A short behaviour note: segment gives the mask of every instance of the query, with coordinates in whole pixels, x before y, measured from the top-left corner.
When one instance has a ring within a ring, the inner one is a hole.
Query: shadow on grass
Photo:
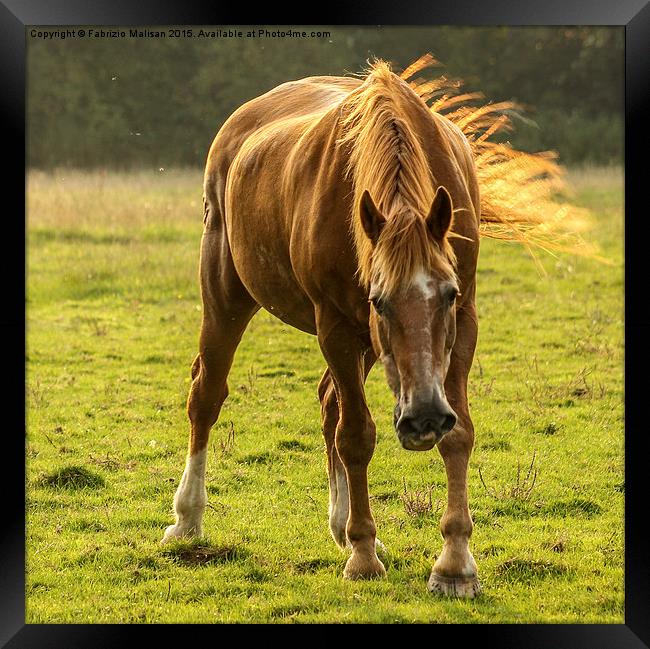
[[[569,500],[552,502],[542,508],[541,513],[560,517],[577,516],[591,518],[602,513],[603,509],[599,504],[591,500],[580,498],[574,498]]]
[[[498,565],[495,572],[509,581],[521,583],[530,583],[543,578],[567,576],[573,574],[574,570],[569,567],[549,561],[541,560],[532,560],[516,558],[512,558],[506,560]]]
[[[591,519],[603,513],[603,507],[596,502],[582,497],[565,500],[556,500],[545,504],[535,503],[513,499],[506,499],[483,511],[478,510],[473,512],[473,519],[475,524],[484,525],[494,524],[495,517],[505,517],[513,519],[523,519],[537,517],[584,518]]]
[[[259,453],[252,453],[237,459],[236,462],[242,464],[271,464],[277,459],[277,455],[268,451],[264,451]]]
[[[91,471],[82,466],[76,465],[61,468],[47,474],[42,475],[37,481],[37,485],[50,488],[79,489],[89,488],[90,489],[97,489],[105,486],[105,481],[103,477],[98,474]]]

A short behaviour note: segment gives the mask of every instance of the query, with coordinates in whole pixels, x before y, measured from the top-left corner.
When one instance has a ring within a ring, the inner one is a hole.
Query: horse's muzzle
[[[432,449],[442,438],[445,434],[452,430],[456,423],[457,417],[453,410],[447,405],[441,409],[429,409],[420,413],[406,414],[401,414],[399,404],[395,407],[394,418],[394,423],[399,441],[405,450],[423,451]]]

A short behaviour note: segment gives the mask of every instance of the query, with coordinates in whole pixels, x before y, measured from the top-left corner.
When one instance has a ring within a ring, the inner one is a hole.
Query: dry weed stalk
[[[488,487],[484,479],[480,466],[478,469],[480,480],[487,493],[494,498],[498,500],[505,500],[510,499],[524,501],[528,501],[536,484],[538,473],[536,466],[535,468],[536,451],[534,451],[528,470],[523,480],[522,475],[521,462],[517,462],[516,480],[514,485],[510,487],[505,486],[499,491]]]

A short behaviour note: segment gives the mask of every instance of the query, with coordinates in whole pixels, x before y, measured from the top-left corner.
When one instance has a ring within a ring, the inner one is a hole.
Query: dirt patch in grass
[[[193,566],[197,566],[221,564],[239,560],[248,556],[248,552],[241,548],[236,546],[221,546],[217,547],[202,544],[198,545],[182,545],[171,548],[163,553],[165,555],[184,565]]]
[[[309,451],[311,447],[297,440],[290,439],[292,440],[282,440],[278,442],[277,447],[280,450]]]
[[[549,422],[549,423],[539,426],[533,430],[533,434],[546,435],[555,435],[563,429],[563,425],[555,422]],[[569,404],[565,404],[565,406]]]
[[[295,562],[293,565],[293,570],[299,574],[309,574],[317,572],[321,570],[327,569],[333,566],[338,566],[338,562],[330,559],[317,558]]]
[[[37,481],[37,485],[53,488],[78,489],[88,488],[93,489],[101,488],[105,486],[105,481],[102,476],[89,470],[82,466],[68,466],[56,470],[50,473],[42,475]]]

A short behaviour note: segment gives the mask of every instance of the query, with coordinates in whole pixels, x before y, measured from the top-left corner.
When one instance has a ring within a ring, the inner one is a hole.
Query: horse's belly
[[[242,282],[253,298],[269,312],[284,322],[307,333],[316,334],[314,307],[311,301],[300,286],[293,272],[288,254],[283,251],[279,245],[275,245],[269,235],[262,237],[259,230],[252,232],[242,228],[235,227],[233,232],[229,232],[230,246],[235,267]]]

